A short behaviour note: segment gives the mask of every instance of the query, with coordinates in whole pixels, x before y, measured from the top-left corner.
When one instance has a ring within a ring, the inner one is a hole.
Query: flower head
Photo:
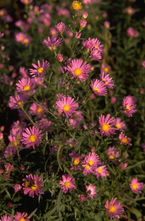
[[[50,66],[49,62],[45,60],[45,62],[43,59],[42,63],[42,65],[38,59],[38,65],[32,63],[32,67],[33,65],[34,69],[29,69],[30,71],[30,75],[33,75],[33,78],[35,76],[40,77],[41,76],[45,76],[43,75],[47,72],[45,71],[49,66],[50,68]]]
[[[95,79],[91,81],[91,87],[95,94],[99,95],[100,96],[105,96],[107,94],[107,90],[105,84],[103,82],[96,79],[95,81]]]
[[[12,221],[12,216],[9,216],[5,214],[6,215],[3,215],[0,219],[0,221]]]
[[[16,94],[15,96],[10,96],[9,105],[10,108],[13,109],[18,109],[22,107],[25,103],[27,99],[26,96],[25,96],[22,94],[18,95],[20,94]]]
[[[35,175],[29,174],[31,175],[26,175],[26,178],[22,180],[25,182],[22,184],[25,196],[27,193],[30,197],[34,198],[35,195],[43,194],[44,193],[41,189],[41,188],[43,184],[41,179],[42,178],[37,175]]]
[[[133,192],[137,194],[141,193],[143,189],[143,182],[138,182],[138,178],[133,178],[130,183],[130,187],[132,191]]]
[[[114,147],[109,147],[109,149],[107,151],[108,158],[111,160],[114,160],[120,156],[119,150],[118,152],[117,149]]]
[[[41,142],[42,135],[40,130],[36,128],[34,126],[32,127],[26,128],[24,132],[22,134],[22,143],[27,147],[25,148],[29,148],[30,146],[34,147],[32,148],[35,149],[35,145],[39,145]]]
[[[75,179],[70,175],[68,173],[67,175],[63,175],[62,177],[62,181],[59,182],[60,186],[61,184],[61,188],[65,194],[66,193],[69,191],[70,192],[74,189],[76,189],[75,183]]]
[[[108,199],[105,205],[105,206],[108,216],[113,218],[118,219],[120,218],[120,215],[122,215],[124,211],[123,207],[122,206],[119,202],[116,202],[117,198],[114,198],[113,200],[113,197],[109,203]]]
[[[17,82],[19,83],[16,83],[17,89],[16,87],[17,92],[27,95],[30,95],[35,93],[34,86],[35,88],[35,83],[33,79],[29,78],[22,78],[22,79]]]
[[[75,112],[77,107],[78,107],[78,103],[75,102],[74,99],[69,96],[64,96],[62,95],[58,100],[57,98],[56,105],[58,106],[58,110],[60,113],[64,112],[66,116],[66,117],[73,116],[71,115]]]
[[[131,27],[130,26],[127,30],[128,37],[129,36],[133,38],[137,38],[139,34],[139,32]]]
[[[46,39],[43,40],[43,44],[47,46],[49,49],[50,50],[56,50],[56,47],[60,46],[62,43],[62,38],[58,38],[58,39],[55,37],[51,37],[53,38],[48,37],[47,41]]]
[[[127,145],[133,146],[132,145],[130,142],[132,140],[126,136],[125,135],[122,131],[121,134],[119,136],[120,144]]]
[[[90,185],[86,186],[86,190],[88,197],[90,197],[91,199],[95,198],[93,197],[97,195],[96,190],[96,186],[93,186],[92,184],[88,184]]]
[[[100,128],[99,128],[102,135],[109,136],[113,134],[115,134],[115,130],[117,130],[112,126],[114,126],[115,118],[113,117],[110,118],[110,114],[107,114],[106,118],[104,115],[101,115],[99,118]]]
[[[72,75],[72,79],[75,78],[79,78],[80,81],[84,81],[84,80],[88,79],[88,75],[89,77],[88,73],[90,72],[91,68],[91,66],[85,62],[83,64],[83,60],[81,59],[76,59],[72,60],[70,65],[66,65],[68,66],[64,68],[69,71],[71,74],[72,72],[73,77]]]
[[[107,170],[106,165],[100,165],[102,166],[97,166],[95,169],[95,174],[98,180],[100,177],[106,177],[108,175],[108,171]]]
[[[109,74],[108,74],[103,71],[102,71],[100,75],[99,75],[101,80],[104,82],[105,86],[111,89],[115,88],[114,87],[114,83],[113,79],[109,77]]]
[[[75,11],[79,11],[82,7],[81,2],[77,1],[73,1],[72,6],[72,7]]]
[[[135,102],[136,104],[136,98],[132,96],[126,96],[123,100],[123,110],[124,108],[123,112],[124,112],[126,116],[131,117],[133,113],[137,112],[136,111],[135,109],[136,105]]]
[[[28,214],[24,212],[23,213],[19,212],[17,212],[17,213],[14,217],[14,221],[30,221],[30,217],[28,217]]]
[[[62,34],[66,29],[66,27],[64,23],[63,22],[59,22],[61,23],[58,23],[55,27],[58,33]]]
[[[123,131],[126,127],[125,123],[121,121],[121,119],[120,118],[116,118],[115,123],[114,124],[117,130],[119,130]]]
[[[35,115],[39,118],[41,118],[45,116],[45,113],[47,110],[46,104],[42,104],[40,103],[39,105],[34,103],[30,106],[30,113],[33,115]]]

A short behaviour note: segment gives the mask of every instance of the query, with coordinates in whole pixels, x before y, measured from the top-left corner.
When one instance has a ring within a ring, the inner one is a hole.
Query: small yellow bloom
[[[73,9],[77,11],[81,9],[82,7],[81,2],[77,1],[73,1],[72,5]]]

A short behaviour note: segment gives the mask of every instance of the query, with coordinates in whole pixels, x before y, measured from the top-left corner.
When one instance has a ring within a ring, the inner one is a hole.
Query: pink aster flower
[[[114,87],[114,83],[113,79],[109,77],[109,74],[108,74],[103,71],[102,70],[100,75],[99,75],[101,80],[104,82],[105,86],[111,89],[115,88]]]
[[[32,3],[33,0],[19,0],[24,4],[28,4]]]
[[[0,219],[0,221],[12,221],[12,218],[14,217],[10,216],[9,216],[5,214],[6,215],[3,215]]]
[[[122,131],[121,134],[119,136],[120,144],[127,145],[133,146],[132,145],[130,142],[132,140],[126,136],[125,135]]]
[[[101,70],[106,73],[108,73],[111,69],[111,67],[110,66],[103,63],[102,62]]]
[[[49,50],[56,50],[56,47],[60,46],[62,43],[62,38],[58,38],[58,39],[55,37],[51,37],[53,38],[48,37],[47,41],[46,39],[43,40],[43,44],[47,46]]]
[[[123,100],[123,110],[124,108],[123,112],[124,112],[126,116],[131,117],[134,112],[135,114],[136,110],[135,111],[136,103],[135,105],[136,101],[133,96],[126,96]]]
[[[29,78],[22,78],[22,79],[17,82],[19,83],[16,83],[17,89],[16,87],[17,92],[27,95],[30,95],[35,93],[34,86],[35,88],[35,83],[33,79]]]
[[[17,214],[13,217],[15,218],[14,221],[30,221],[30,217],[28,217],[28,214],[24,212],[23,213],[19,212],[17,212]]]
[[[23,179],[24,183],[22,184],[24,192],[24,195],[28,194],[30,197],[34,198],[35,195],[44,194],[44,193],[41,189],[43,184],[41,178],[42,177],[38,177],[40,176],[29,174],[31,175],[26,175],[26,179]]]
[[[93,152],[94,153],[89,153],[89,155],[85,157],[85,158],[82,163],[82,167],[84,168],[83,173],[86,177],[87,174],[94,173],[94,170],[96,166],[100,163],[99,156]]]
[[[72,115],[76,110],[77,106],[78,108],[78,103],[75,102],[74,99],[69,96],[66,96],[62,95],[61,97],[57,99],[56,104],[58,107],[59,114],[60,113],[64,112],[67,118],[70,116],[72,116]]]
[[[9,104],[8,104],[11,109],[18,109],[22,107],[25,103],[27,99],[26,96],[25,96],[21,94],[19,95],[17,94],[13,96],[10,96]]]
[[[78,195],[79,200],[82,201],[86,200],[86,198],[83,194],[79,194],[81,195]]]
[[[62,34],[66,29],[66,27],[64,23],[63,22],[59,22],[55,27],[58,33]]]
[[[70,192],[74,189],[76,189],[75,183],[75,179],[70,175],[68,173],[67,175],[63,175],[62,177],[62,181],[59,182],[60,186],[61,184],[61,188],[65,194],[66,193],[69,191]]]
[[[7,173],[11,172],[14,168],[13,165],[9,164],[11,163],[7,163],[4,165],[5,169],[6,173]]]
[[[34,149],[35,149],[35,145],[39,145],[41,142],[42,135],[40,130],[34,127],[34,126],[32,127],[26,128],[22,134],[22,143],[26,146],[24,147],[28,148],[32,146],[33,148]]]
[[[46,112],[47,112],[47,107],[45,103],[43,104],[39,103],[41,104],[37,104],[33,103],[30,107],[30,112],[32,115],[36,115],[39,119],[40,118],[44,117]]]
[[[133,192],[137,194],[141,193],[143,189],[143,182],[138,182],[138,178],[134,178],[131,180],[130,187],[132,191]]]
[[[119,202],[116,202],[117,198],[112,199],[114,198],[112,198],[110,202],[109,201],[108,199],[105,205],[105,206],[108,216],[116,219],[120,219],[120,217],[124,212],[124,210],[122,206]]]
[[[126,8],[125,9],[124,11],[130,15],[133,15],[135,13],[135,9],[134,9],[130,6]]]
[[[102,58],[102,56],[99,50],[95,49],[94,48],[91,52],[90,56],[92,60],[100,61]]]
[[[113,117],[110,118],[110,114],[107,114],[106,118],[104,115],[101,115],[99,118],[100,127],[99,128],[102,135],[109,136],[113,134],[115,134],[115,132],[116,128],[112,127],[114,126],[115,118]]]
[[[43,60],[42,63],[42,65],[39,60],[37,61],[38,65],[34,64],[33,62],[32,65],[34,67],[32,70],[30,67],[29,71],[30,69],[30,75],[33,75],[33,78],[35,76],[39,77],[42,76],[40,77],[44,76],[45,73],[46,75],[46,71],[45,71],[49,66],[50,68],[50,65],[48,61],[47,60]]]
[[[100,41],[96,38],[91,39],[89,38],[85,41],[83,41],[83,48],[85,48],[89,50],[93,50],[94,49],[99,51],[100,52],[104,52],[104,48],[103,50],[104,45],[102,45]]]
[[[21,186],[20,184],[15,184],[13,187],[15,191],[20,191],[22,187]]]
[[[116,118],[115,123],[114,124],[117,130],[123,131],[126,127],[125,123],[123,121],[122,122],[120,118]]]
[[[107,151],[108,158],[111,160],[113,160],[119,157],[120,155],[119,151],[114,147],[109,147],[109,149]]]
[[[108,175],[108,171],[107,170],[106,165],[100,165],[102,166],[97,166],[95,169],[95,174],[98,180],[100,177],[106,177]]]
[[[82,111],[75,111],[72,115],[72,119],[69,119],[69,120],[71,127],[74,127],[72,128],[77,127],[80,125],[81,121],[83,121],[84,117],[82,115]]]
[[[96,79],[95,81],[95,79],[91,81],[91,87],[95,94],[101,96],[105,96],[107,94],[107,90],[104,83],[103,82]]]
[[[88,184],[90,185],[86,186],[86,192],[89,198],[90,197],[91,199],[95,198],[93,197],[97,195],[96,190],[96,186],[93,186],[92,184]]]
[[[66,65],[68,66],[64,68],[69,71],[71,74],[72,72],[73,77],[72,75],[72,79],[76,78],[80,78],[79,79],[81,82],[89,78],[87,77],[89,76],[88,73],[90,72],[91,68],[91,66],[85,62],[83,64],[83,60],[81,59],[75,59],[73,60],[72,60],[70,65]]]
[[[69,169],[74,170],[72,169],[77,170],[81,170],[81,168],[80,163],[83,156],[79,154],[74,151],[68,155],[72,158],[71,168]]]
[[[129,36],[135,38],[137,38],[139,34],[139,32],[131,27],[130,26],[127,30],[128,37]]]

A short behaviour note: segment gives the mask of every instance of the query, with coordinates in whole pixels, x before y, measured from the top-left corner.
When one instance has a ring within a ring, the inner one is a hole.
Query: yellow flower
[[[81,9],[82,7],[81,2],[77,1],[73,1],[72,5],[73,9],[77,11]]]

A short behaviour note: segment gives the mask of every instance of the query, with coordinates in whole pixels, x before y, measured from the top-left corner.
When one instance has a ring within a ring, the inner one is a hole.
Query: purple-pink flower
[[[125,136],[125,135],[122,131],[121,134],[119,136],[120,144],[127,145],[133,146],[132,145],[130,142],[131,140],[129,137]]]
[[[43,44],[47,46],[49,49],[50,50],[56,50],[56,48],[62,44],[62,38],[58,38],[58,39],[55,37],[51,37],[53,38],[48,37],[47,41],[46,39],[43,40]]]
[[[17,212],[17,213],[14,217],[14,221],[30,221],[30,217],[28,217],[28,214],[24,212],[23,213],[19,212]]]
[[[75,182],[75,180],[71,175],[67,174],[68,175],[63,175],[62,177],[62,181],[59,182],[59,183],[61,186],[62,191],[65,193],[67,193],[69,191],[70,192],[74,189],[76,189]]]
[[[113,117],[110,118],[110,114],[107,114],[106,118],[105,115],[101,115],[99,118],[100,127],[99,127],[101,134],[107,136],[112,136],[110,135],[115,134],[116,127],[115,129],[114,126],[115,118]]]
[[[42,65],[39,60],[37,61],[38,65],[37,65],[33,63],[32,62],[33,69],[31,68],[29,69],[30,73],[31,76],[32,74],[34,78],[34,76],[40,77],[41,75],[41,77],[45,75],[44,74],[47,72],[45,71],[49,66],[50,68],[50,65],[48,61],[47,60],[43,60],[42,63]]]
[[[73,77],[72,75],[72,79],[75,78],[79,78],[79,79],[81,82],[87,79],[88,79],[89,75],[87,74],[90,72],[91,68],[91,66],[85,62],[83,64],[83,60],[81,59],[76,59],[72,60],[70,64],[65,67],[65,70],[70,71],[68,72],[72,73]]]
[[[96,79],[95,81],[95,79],[91,81],[91,87],[94,93],[99,96],[105,96],[107,94],[107,90],[105,84],[101,81]]]
[[[138,182],[138,178],[136,177],[137,178],[133,178],[130,183],[130,187],[132,191],[133,192],[137,194],[142,193],[143,187],[143,182]]]
[[[91,184],[90,184],[86,186],[86,192],[89,198],[93,199],[95,195],[96,196],[97,195],[96,190],[96,186],[94,186]]]
[[[34,126],[32,127],[26,128],[22,134],[22,143],[26,146],[24,147],[28,148],[32,146],[33,148],[34,149],[35,149],[35,145],[39,145],[41,142],[42,135],[40,130],[34,127]]]
[[[136,108],[136,98],[133,96],[126,96],[125,98],[124,96],[123,103],[123,110],[124,108],[123,113],[125,113],[126,116],[131,117],[133,113],[137,112],[136,111],[135,106]]]
[[[35,195],[43,194],[44,193],[41,189],[43,184],[41,177],[37,176],[39,175],[35,175],[29,174],[31,175],[26,175],[26,178],[22,180],[25,182],[22,184],[25,196],[27,193],[30,197],[34,198]]]
[[[0,221],[12,221],[12,218],[14,217],[10,216],[9,216],[5,214],[6,215],[3,215],[0,219]]]
[[[112,198],[110,202],[109,201],[108,199],[105,205],[105,206],[108,216],[116,219],[120,219],[120,217],[124,212],[124,210],[122,206],[119,202],[116,202],[117,198],[112,199],[114,198]]]
[[[19,83],[16,83],[17,89],[16,87],[17,92],[21,93],[25,95],[30,95],[35,93],[34,86],[35,88],[35,83],[33,79],[29,78],[22,78],[22,79],[17,82]]]
[[[109,77],[109,74],[108,74],[103,71],[102,70],[100,75],[99,75],[101,80],[104,82],[105,86],[111,89],[115,88],[114,87],[114,83],[113,79]]]
[[[65,113],[66,117],[68,118],[69,116],[73,116],[72,115],[76,110],[78,106],[78,103],[75,102],[74,99],[69,96],[65,96],[63,95],[61,96],[57,99],[56,104],[58,108],[59,113],[63,113],[61,112]]]

